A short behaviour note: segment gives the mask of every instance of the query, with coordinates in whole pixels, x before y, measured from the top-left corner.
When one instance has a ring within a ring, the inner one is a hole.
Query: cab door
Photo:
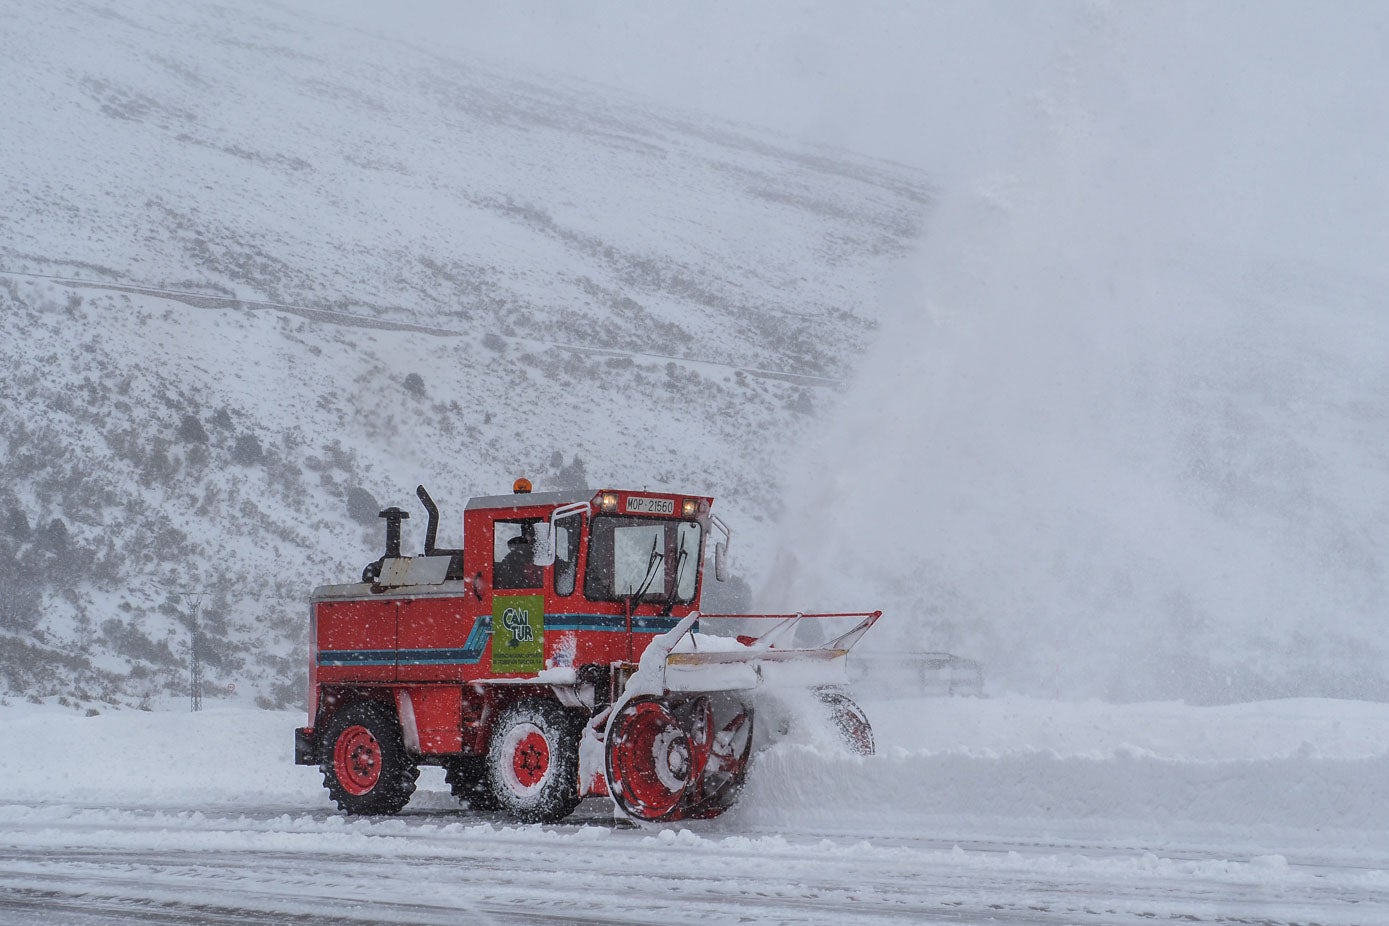
[[[533,676],[545,668],[546,629],[545,614],[545,586],[551,570],[533,563],[537,526],[544,519],[515,513],[499,513],[485,524],[485,540],[481,545],[482,604],[490,616],[491,644],[488,668],[493,676]]]

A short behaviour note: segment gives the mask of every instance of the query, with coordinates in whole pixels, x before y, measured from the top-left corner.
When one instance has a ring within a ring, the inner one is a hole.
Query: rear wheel
[[[523,822],[555,822],[569,815],[580,801],[577,791],[579,725],[557,702],[529,700],[516,703],[503,710],[494,725],[486,760],[486,784],[500,807]]]
[[[415,789],[418,770],[406,753],[399,725],[391,709],[381,702],[362,701],[344,707],[333,716],[325,727],[320,752],[325,786],[340,809],[350,814],[394,814],[404,807]]]

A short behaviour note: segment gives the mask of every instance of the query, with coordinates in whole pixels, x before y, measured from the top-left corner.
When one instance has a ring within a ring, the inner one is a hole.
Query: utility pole
[[[186,609],[186,623],[190,632],[190,712],[201,712],[202,700],[202,637],[199,618],[201,603],[206,593],[204,590],[173,590],[154,583],[158,587],[171,594],[181,597],[184,601]]]
[[[202,676],[201,655],[202,643],[199,618],[199,614],[203,593],[184,593],[185,599],[189,606],[191,642],[190,665],[190,711],[195,712],[201,711],[202,693]]]

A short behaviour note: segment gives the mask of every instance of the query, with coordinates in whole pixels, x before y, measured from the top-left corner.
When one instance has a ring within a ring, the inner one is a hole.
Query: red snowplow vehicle
[[[553,822],[567,816],[587,795],[608,795],[619,814],[642,822],[715,817],[732,805],[743,783],[753,746],[760,693],[783,687],[809,690],[849,747],[862,755],[873,751],[872,727],[845,691],[845,656],[881,614],[712,615],[699,613],[706,553],[711,547],[715,577],[723,579],[730,535],[708,497],[610,489],[579,493],[531,493],[528,481],[519,479],[511,495],[472,498],[465,508],[462,549],[437,548],[438,510],[423,485],[416,490],[429,518],[422,555],[401,555],[401,523],[410,516],[399,508],[386,509],[386,553],[365,567],[360,582],[319,587],[311,598],[308,725],[295,732],[295,762],[321,767],[326,788],[341,810],[356,814],[395,814],[410,800],[421,764],[442,765],[452,792],[475,808],[502,810],[523,822]],[[798,628],[833,617],[849,629],[814,646],[793,646]],[[702,629],[728,619],[767,630],[754,635],[718,636]]]

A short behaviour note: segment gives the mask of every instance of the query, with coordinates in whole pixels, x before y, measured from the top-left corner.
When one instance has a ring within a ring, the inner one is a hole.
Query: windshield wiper
[[[629,619],[634,612],[636,605],[649,590],[653,582],[657,571],[657,566],[664,560],[664,555],[658,551],[659,537],[653,537],[653,543],[646,570],[646,575],[640,587],[627,595],[627,612]]]
[[[679,594],[681,575],[687,557],[686,542],[686,537],[682,532],[680,540],[671,591],[662,610],[662,616],[670,616]]]

